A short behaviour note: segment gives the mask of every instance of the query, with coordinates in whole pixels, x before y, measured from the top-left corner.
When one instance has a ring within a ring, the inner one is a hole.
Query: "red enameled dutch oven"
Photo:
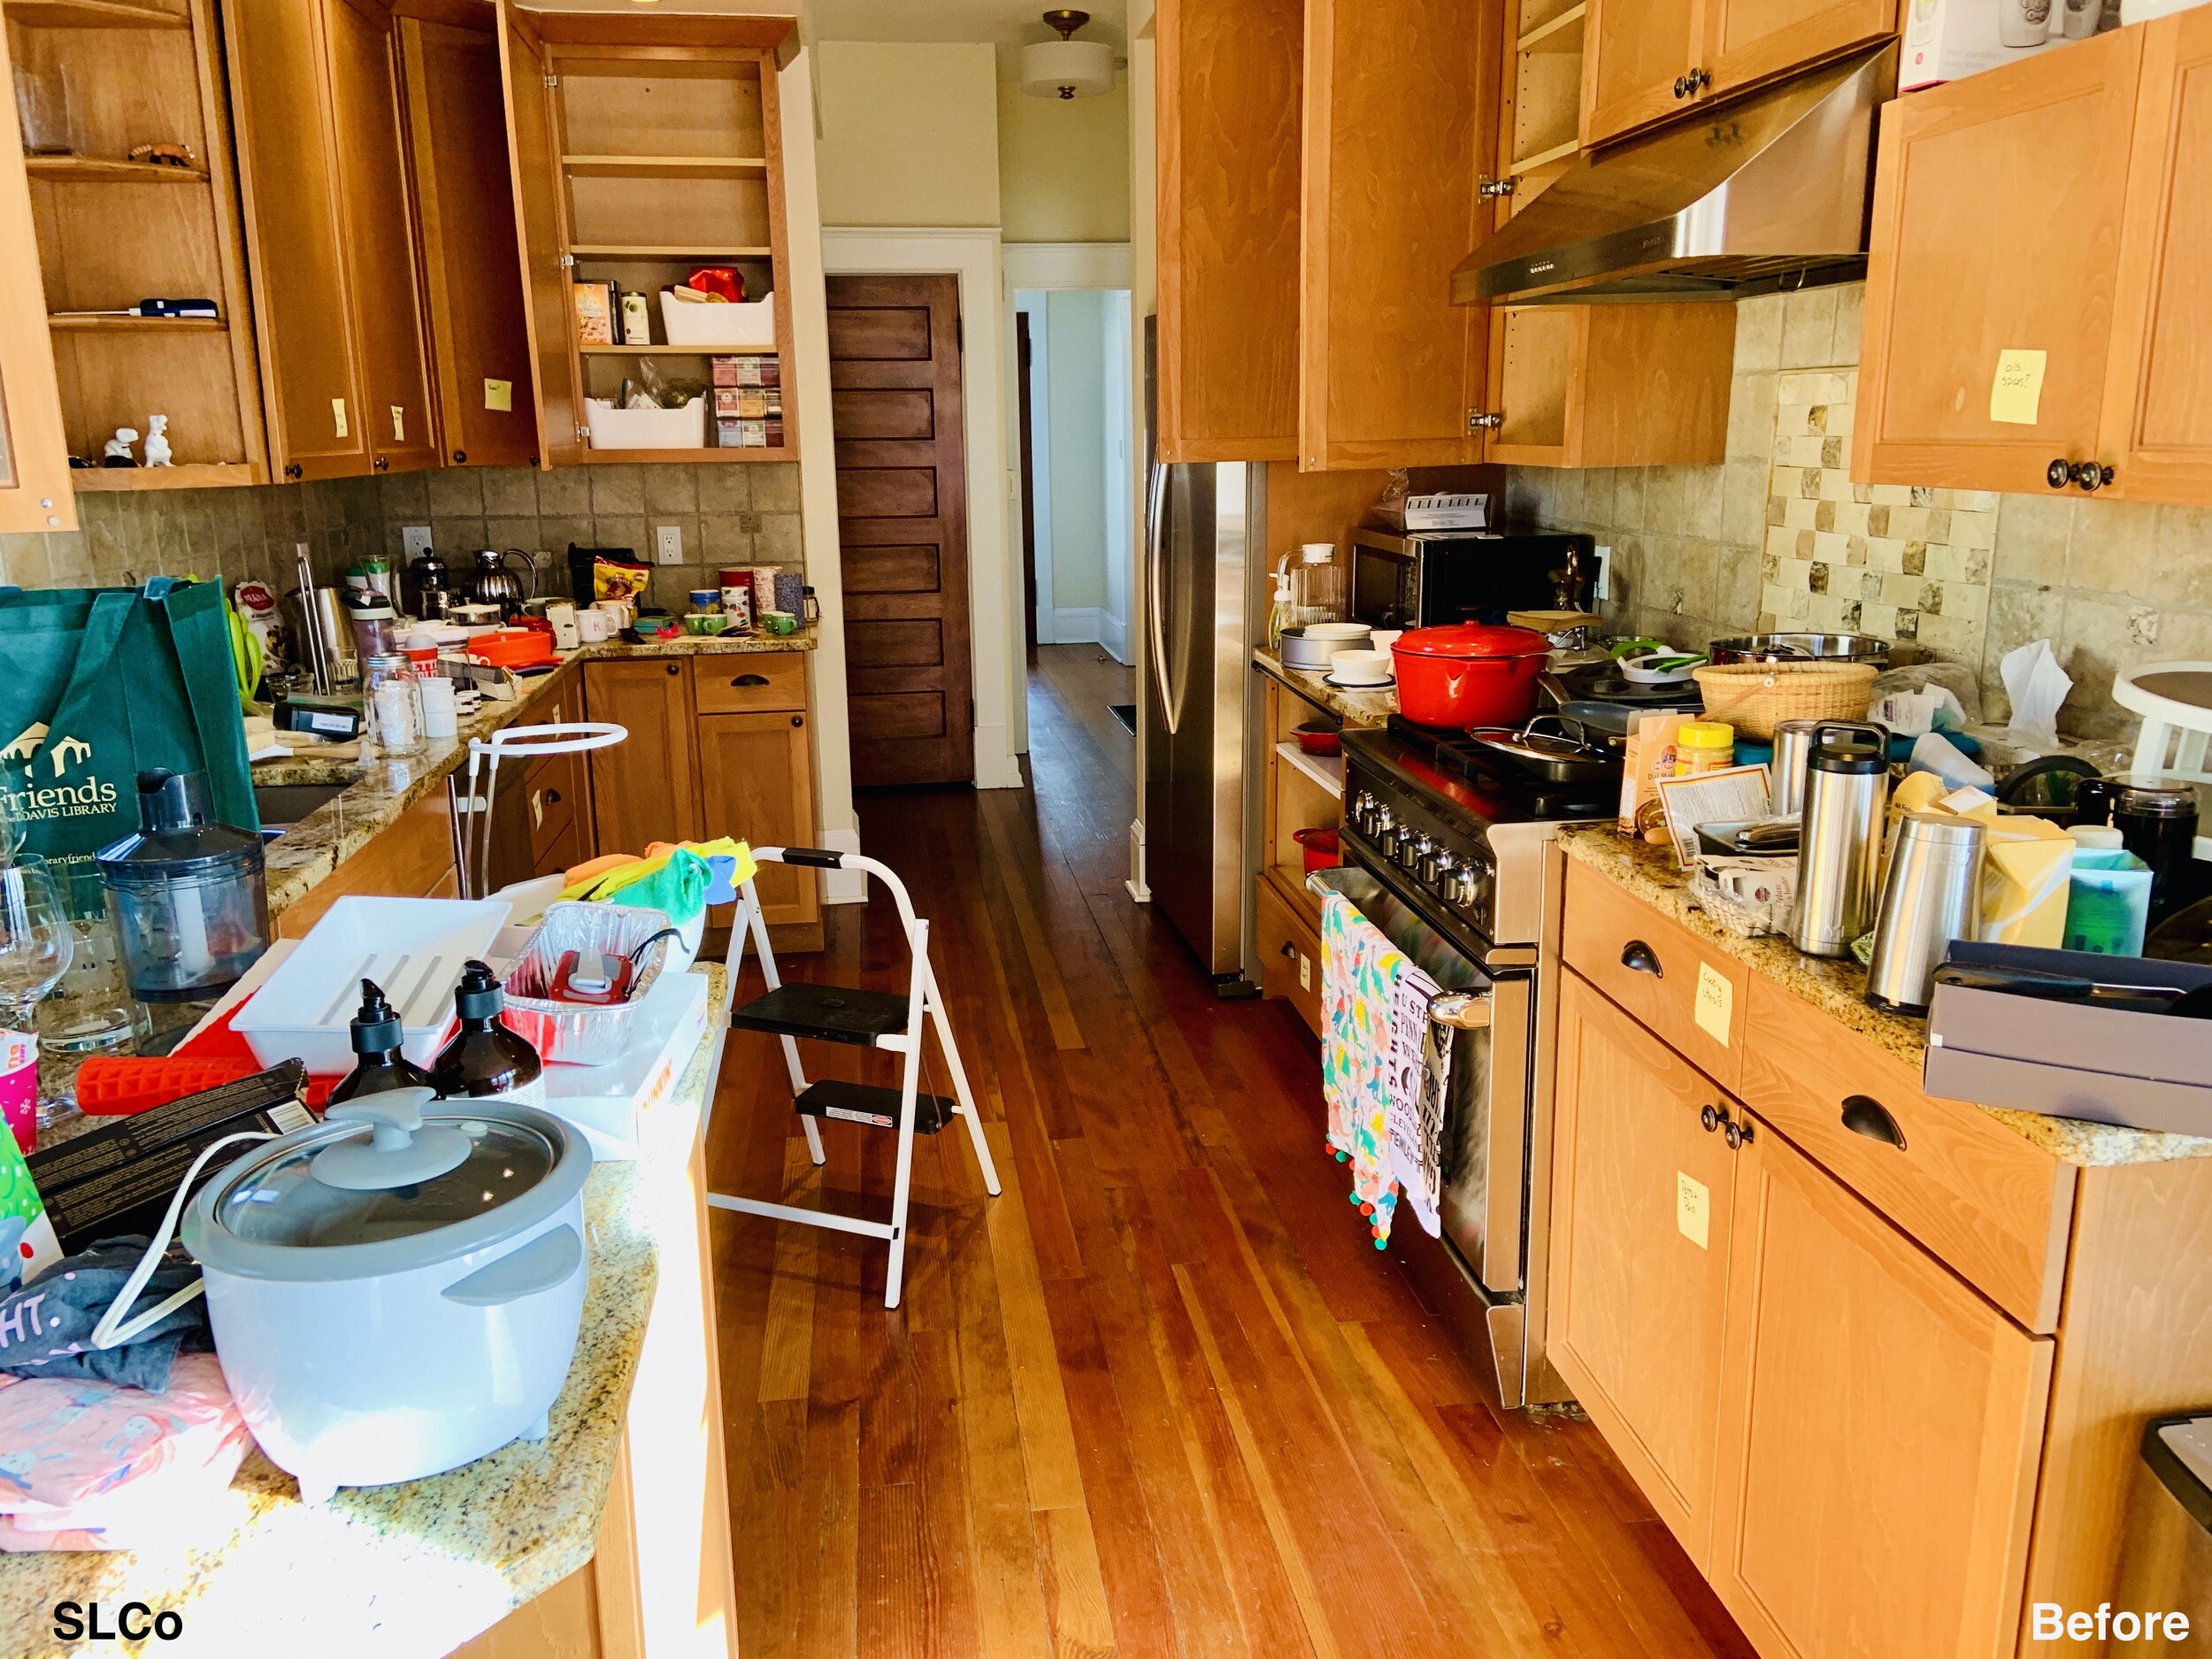
[[[1518,726],[1537,710],[1539,696],[1537,680],[1549,661],[1549,643],[1543,634],[1521,627],[1471,623],[1436,626],[1407,632],[1393,646],[1400,712],[1417,724],[1440,727]]]

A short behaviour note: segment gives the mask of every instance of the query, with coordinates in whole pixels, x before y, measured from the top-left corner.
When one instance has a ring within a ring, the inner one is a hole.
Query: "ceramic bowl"
[[[1371,649],[1335,651],[1331,657],[1331,677],[1343,685],[1385,685],[1391,680],[1392,657],[1389,653]]]

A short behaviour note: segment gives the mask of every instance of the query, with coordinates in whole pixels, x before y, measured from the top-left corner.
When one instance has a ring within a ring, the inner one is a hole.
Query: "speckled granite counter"
[[[1256,668],[1284,684],[1302,697],[1338,715],[1347,724],[1358,726],[1381,726],[1398,710],[1394,689],[1386,687],[1365,690],[1348,690],[1329,685],[1321,673],[1287,668],[1275,654],[1256,647],[1252,658]]]
[[[1805,956],[1778,935],[1747,939],[1715,922],[1701,909],[1670,849],[1623,837],[1609,825],[1566,830],[1559,838],[1566,855],[1610,879],[1728,956],[1906,1062],[1917,1071],[1924,1062],[1927,1042],[1926,1021],[1881,1012],[1864,1002],[1866,972],[1855,963]],[[1985,1104],[1980,1109],[2064,1163],[2087,1166],[2124,1164],[2212,1156],[2212,1139],[2140,1131]]]
[[[114,1643],[60,1642],[52,1636],[52,1609],[59,1601],[99,1601],[110,1611],[129,1600],[183,1615],[182,1637],[147,1647],[173,1659],[315,1654],[321,1659],[430,1659],[449,1653],[585,1564],[593,1555],[657,1286],[659,1230],[693,1205],[685,1164],[702,1110],[718,1024],[707,1034],[638,1161],[595,1164],[584,1189],[591,1276],[576,1353],[543,1443],[517,1442],[445,1475],[388,1486],[342,1490],[321,1509],[301,1504],[295,1482],[253,1449],[231,1487],[232,1506],[196,1540],[161,1551],[0,1556],[0,1651],[27,1659],[119,1649]],[[719,1006],[721,969],[709,966],[710,1006]]]
[[[640,645],[612,642],[589,644],[566,655],[558,671],[524,680],[522,695],[513,701],[486,701],[473,716],[461,723],[457,738],[431,741],[421,754],[403,758],[347,762],[318,759],[311,749],[292,759],[264,763],[253,768],[256,784],[344,784],[345,792],[315,810],[269,846],[266,856],[267,893],[273,916],[289,907],[466,763],[468,741],[541,716],[545,699],[565,686],[584,661],[610,658],[699,657],[814,650],[817,631],[809,628],[791,636],[752,635],[737,638],[683,638]]]

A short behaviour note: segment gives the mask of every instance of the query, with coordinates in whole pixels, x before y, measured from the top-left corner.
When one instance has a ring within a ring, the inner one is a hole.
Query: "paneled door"
[[[949,275],[829,277],[827,297],[853,780],[859,786],[971,781],[974,773],[965,487],[957,278]]]
[[[12,100],[0,107],[0,533],[76,529],[77,522],[58,386],[15,105]],[[0,30],[0,79],[12,84],[7,39]]]

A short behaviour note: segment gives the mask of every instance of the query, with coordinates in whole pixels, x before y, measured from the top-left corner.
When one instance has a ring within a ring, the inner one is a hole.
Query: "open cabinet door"
[[[1497,127],[1502,0],[1308,0],[1305,27],[1300,466],[1306,471],[1462,464],[1481,459],[1481,437],[1470,430],[1471,413],[1483,403],[1489,328],[1486,308],[1452,303],[1450,275],[1487,228],[1490,213],[1476,192]]]
[[[12,97],[0,104],[0,533],[73,530],[78,527],[60,403],[15,104]],[[0,84],[14,85],[4,30],[0,31]]]
[[[574,464],[580,456],[579,376],[570,300],[571,273],[563,262],[561,173],[546,58],[534,30],[511,0],[498,0],[504,97],[517,232],[522,262],[532,379],[541,467]]]

